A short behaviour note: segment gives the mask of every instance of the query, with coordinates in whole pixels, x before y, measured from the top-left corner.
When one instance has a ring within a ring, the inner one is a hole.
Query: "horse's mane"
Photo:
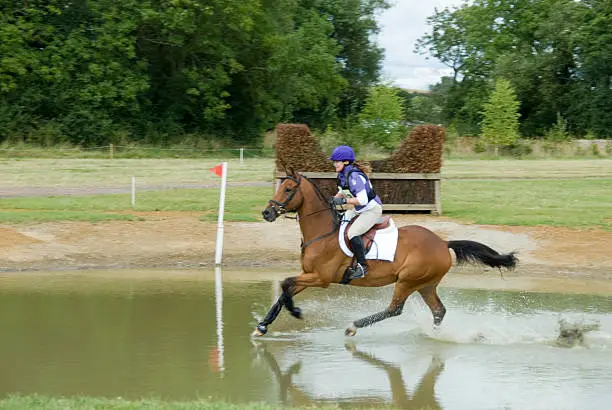
[[[313,187],[319,199],[323,202],[327,204],[332,215],[333,226],[334,230],[339,229],[341,219],[340,214],[336,208],[332,205],[331,201],[331,197],[326,196],[316,184],[306,176],[302,174],[301,176],[310,183]]]

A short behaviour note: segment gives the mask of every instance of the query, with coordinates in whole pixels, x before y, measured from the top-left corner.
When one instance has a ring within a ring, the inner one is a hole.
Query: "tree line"
[[[489,97],[497,79],[508,80],[519,102],[520,134],[526,137],[543,137],[552,130],[563,128],[572,136],[594,138],[612,138],[612,117],[609,113],[612,108],[612,3],[608,0],[475,0],[452,9],[437,10],[428,20],[430,31],[419,40],[416,47],[418,51],[429,54],[451,68],[453,74],[432,87],[432,97],[441,109],[440,118],[456,127],[459,134],[476,135],[480,134],[483,117],[483,104]]]
[[[378,30],[375,13],[389,6],[384,0],[21,0],[0,0],[0,141],[23,141],[46,144],[69,143],[84,145],[128,141],[169,144],[176,138],[236,140],[252,143],[276,123],[287,121],[309,122],[314,127],[321,127],[333,120],[353,115],[363,103],[369,87],[378,80],[383,52],[371,38]]]
[[[449,9],[437,10],[428,20],[429,28],[416,45],[416,51],[427,54],[447,65],[453,73],[430,88],[429,94],[410,93],[381,83],[381,68],[384,52],[373,39],[379,28],[376,15],[391,6],[386,0],[30,0],[0,0],[0,142],[26,142],[47,145],[66,143],[85,145],[138,142],[169,145],[178,141],[259,143],[263,132],[281,122],[307,123],[313,130],[338,130],[342,139],[361,138],[391,148],[408,123],[431,122],[451,127],[459,135],[479,135],[492,129],[484,118],[496,84],[503,79],[518,102],[518,129],[523,137],[541,137],[556,129],[580,137],[612,138],[612,2],[599,0],[477,0]]]

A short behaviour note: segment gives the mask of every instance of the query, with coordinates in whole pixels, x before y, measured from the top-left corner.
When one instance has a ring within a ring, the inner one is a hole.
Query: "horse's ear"
[[[286,171],[288,176],[295,178],[299,177],[298,176],[298,174],[293,167],[288,167]]]

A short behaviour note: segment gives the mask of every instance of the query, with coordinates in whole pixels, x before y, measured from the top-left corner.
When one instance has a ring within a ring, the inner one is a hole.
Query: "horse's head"
[[[300,186],[303,178],[300,174],[292,172],[291,175],[288,174],[285,180],[281,183],[272,199],[268,203],[268,205],[262,212],[263,217],[266,221],[271,222],[275,221],[278,216],[287,212],[296,211],[302,204],[303,198],[300,192]]]

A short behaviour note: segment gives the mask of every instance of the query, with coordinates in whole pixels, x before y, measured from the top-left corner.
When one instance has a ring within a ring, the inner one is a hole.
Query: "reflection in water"
[[[345,349],[351,353],[353,357],[385,372],[387,376],[392,398],[392,406],[400,408],[416,408],[443,409],[435,397],[435,386],[438,378],[444,369],[444,363],[439,355],[433,354],[429,366],[421,378],[412,395],[408,393],[400,366],[378,358],[373,354],[358,350],[356,344],[348,341],[345,345]],[[294,381],[294,376],[298,376],[302,368],[302,360],[294,361],[284,372],[264,340],[252,341],[258,353],[265,360],[278,382],[279,390],[279,402],[287,405],[296,406],[318,404],[319,391],[308,392]],[[368,403],[372,405],[377,403]]]
[[[281,407],[292,406],[335,405],[346,408],[434,408],[475,410],[496,408],[571,409],[606,409],[612,398],[609,383],[612,366],[608,356],[612,348],[612,301],[611,297],[445,289],[443,297],[452,310],[439,331],[432,332],[430,311],[417,297],[404,315],[361,334],[349,345],[341,330],[344,323],[358,315],[378,309],[387,301],[389,289],[353,289],[338,287],[300,294],[305,313],[304,321],[298,321],[286,314],[280,316],[277,328],[253,350],[250,332],[258,311],[266,311],[268,301],[279,287],[268,281],[228,281],[233,272],[212,270],[191,272],[118,272],[105,276],[90,272],[39,277],[34,274],[0,275],[0,367],[0,398],[13,393],[71,396],[80,395],[129,398],[156,397],[169,400],[190,400],[203,397],[236,403],[265,402]],[[584,343],[568,349],[556,347],[560,316],[570,324],[598,324],[598,329],[581,327]]]
[[[221,269],[218,265],[215,269],[215,294],[216,316],[217,349],[218,359],[217,364],[218,370],[223,377],[224,369],[224,356],[223,333],[223,312],[222,308],[223,304],[223,287]]]
[[[354,343],[346,343],[345,348],[351,352],[355,358],[361,359],[375,367],[383,369],[386,373],[388,377],[392,395],[393,405],[402,408],[421,408],[442,409],[435,396],[435,385],[438,378],[444,369],[444,363],[440,357],[434,354],[427,370],[416,387],[414,394],[409,395],[406,390],[400,367],[392,363],[381,360],[371,354],[359,351]]]
[[[290,366],[287,371],[283,372],[272,353],[268,350],[265,342],[261,341],[254,341],[253,343],[258,352],[269,366],[274,375],[279,386],[279,402],[285,404],[302,405],[311,403],[312,399],[295,387],[294,388],[293,376],[299,373],[301,369],[301,361],[297,361]],[[287,398],[290,394],[291,399]]]

